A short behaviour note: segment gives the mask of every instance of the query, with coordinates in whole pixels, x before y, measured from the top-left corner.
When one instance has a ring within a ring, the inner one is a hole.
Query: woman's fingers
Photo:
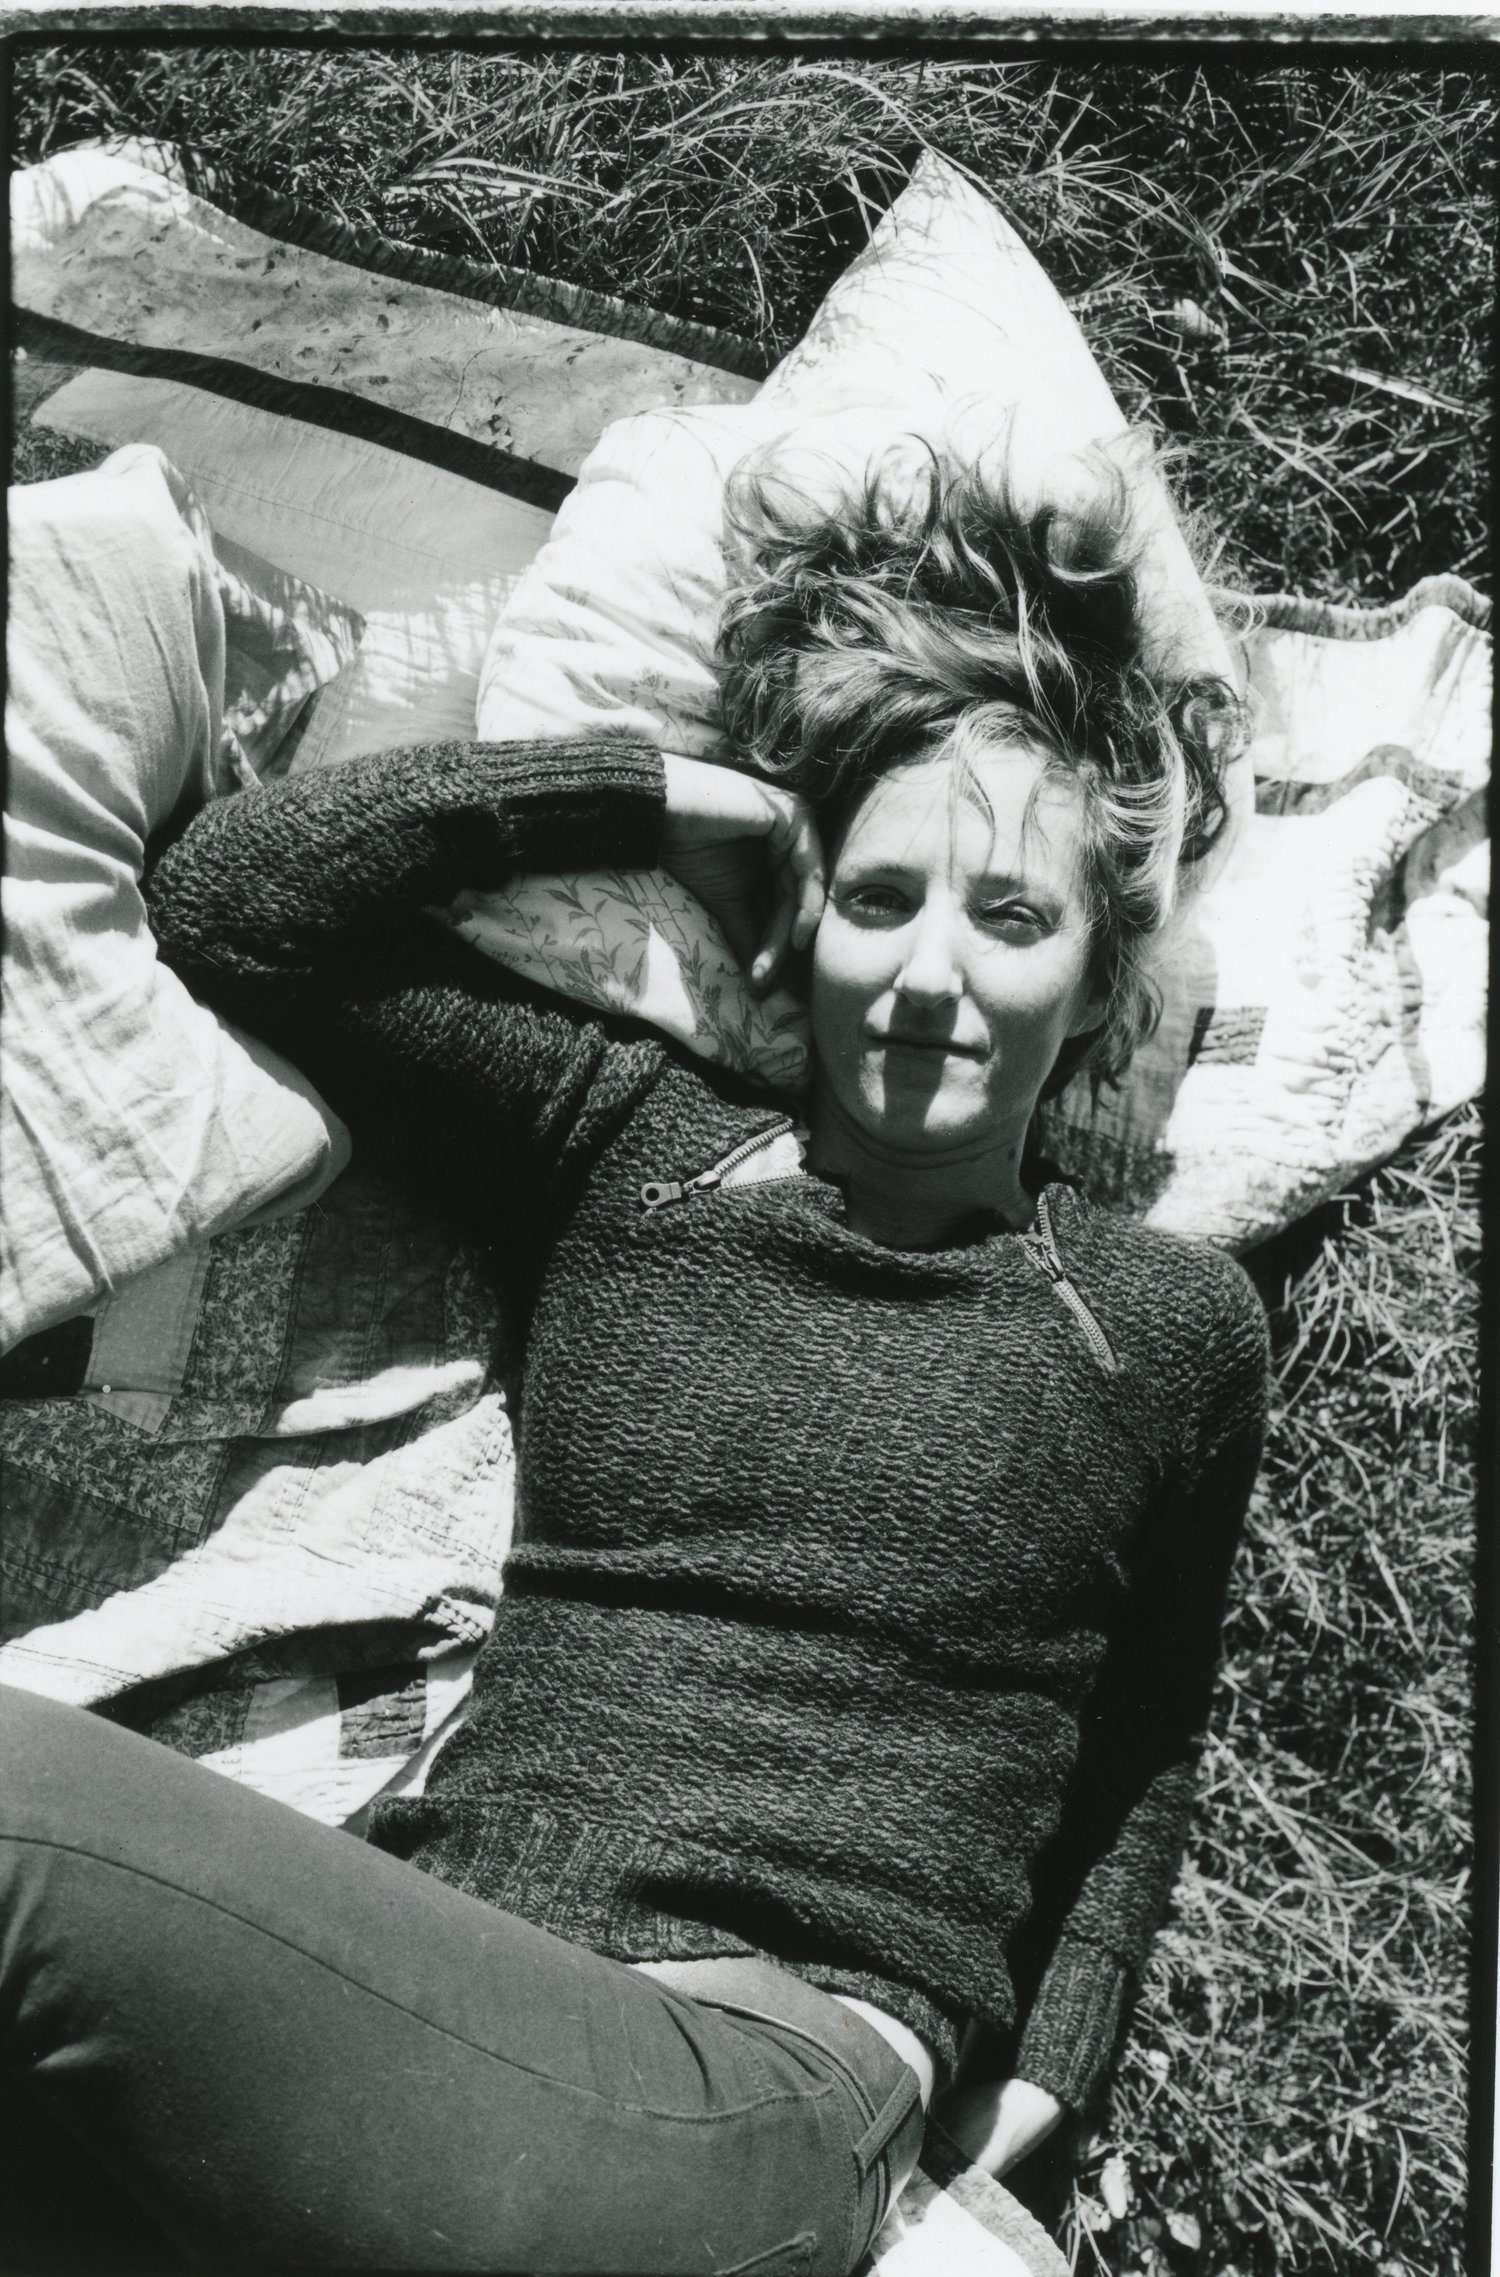
[[[761,993],[770,988],[784,960],[791,937],[796,910],[795,900],[782,881],[778,881],[776,902],[764,939],[749,968],[749,979],[753,989]]]
[[[663,755],[667,795],[666,863],[695,891],[713,867],[707,852],[735,841],[763,840],[768,858],[771,907],[750,966],[751,984],[759,990],[771,986],[790,949],[806,947],[816,929],[824,906],[824,861],[820,837],[810,808],[800,796],[734,770],[668,753]],[[699,892],[718,915],[715,895]]]
[[[773,804],[773,820],[769,835],[772,866],[773,906],[762,945],[750,968],[751,985],[762,990],[771,986],[790,949],[805,947],[814,934],[824,906],[824,869],[821,842],[811,811],[799,796],[762,787]]]
[[[786,859],[795,884],[796,908],[790,943],[796,949],[805,948],[812,939],[823,914],[826,890],[824,854],[820,835],[810,807],[801,798],[792,801],[794,810]]]

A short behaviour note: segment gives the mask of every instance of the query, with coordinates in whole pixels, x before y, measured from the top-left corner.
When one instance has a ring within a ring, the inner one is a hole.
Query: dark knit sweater
[[[491,1257],[517,1312],[518,1529],[494,1634],[479,1656],[469,1721],[435,1763],[425,1797],[386,1805],[375,1838],[470,1891],[622,1960],[755,1951],[904,2018],[949,2060],[963,2019],[1014,2027],[1013,1958],[1041,1929],[1045,1959],[1012,2062],[1074,2107],[1088,2097],[1175,1879],[1214,1670],[1225,1581],[1261,1446],[1265,1321],[1245,1275],[1222,1255],[1095,1212],[1067,1186],[1048,1190],[1062,1260],[1119,1363],[1112,1375],[1020,1236],[1004,1232],[939,1251],[892,1251],[851,1231],[838,1190],[805,1174],[644,1208],[644,1183],[692,1178],[776,1119],[772,1105],[640,1033],[533,990],[444,931],[423,909],[516,870],[653,863],[664,813],[661,763],[642,746],[598,742],[433,748],[381,756],[211,806],[161,862],[151,898],[164,954],[201,994],[296,1058],[355,1129],[447,1197]]]

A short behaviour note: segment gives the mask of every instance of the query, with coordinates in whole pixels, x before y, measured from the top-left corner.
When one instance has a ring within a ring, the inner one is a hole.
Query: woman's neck
[[[1021,1180],[1028,1121],[1004,1135],[950,1147],[906,1147],[876,1139],[853,1121],[821,1083],[815,1091],[810,1116],[809,1169],[843,1188],[850,1229],[885,1246],[916,1249],[948,1247],[985,1226],[1023,1228],[1033,1220],[1033,1200]]]

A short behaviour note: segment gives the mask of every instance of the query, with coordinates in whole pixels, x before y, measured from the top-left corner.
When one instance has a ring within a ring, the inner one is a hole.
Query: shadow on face
[[[1104,1010],[1097,989],[1083,863],[1083,792],[1047,769],[1045,753],[1019,738],[919,756],[879,778],[853,812],[833,853],[827,906],[814,948],[811,1008],[820,1088],[842,1117],[872,1140],[914,1152],[1009,1145],[1024,1135],[1043,1087],[1066,1041],[1097,1025]]]

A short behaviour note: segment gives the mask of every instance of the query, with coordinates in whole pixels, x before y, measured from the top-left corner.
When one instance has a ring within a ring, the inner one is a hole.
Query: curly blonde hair
[[[1116,1080],[1160,1013],[1145,967],[1146,946],[1172,910],[1182,869],[1209,851],[1225,825],[1224,771],[1243,734],[1242,707],[1227,682],[1203,677],[1160,688],[1146,670],[1125,477],[1101,454],[1084,499],[1022,508],[1001,461],[956,467],[925,444],[913,474],[909,452],[883,452],[833,499],[813,499],[763,454],[730,481],[727,516],[744,572],[728,594],[717,629],[722,715],[730,737],[749,766],[809,797],[832,841],[871,785],[894,766],[944,748],[969,756],[986,743],[1023,741],[1082,793],[1085,884],[1105,1017],[1066,1070]]]

